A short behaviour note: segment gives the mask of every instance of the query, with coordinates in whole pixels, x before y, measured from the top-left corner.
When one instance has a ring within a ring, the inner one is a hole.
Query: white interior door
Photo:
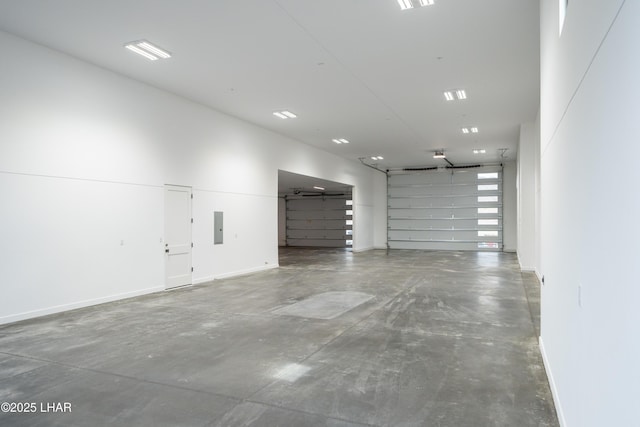
[[[191,197],[192,191],[190,187],[165,185],[165,266],[166,288],[170,288],[190,284],[192,280],[192,234],[192,202]]]

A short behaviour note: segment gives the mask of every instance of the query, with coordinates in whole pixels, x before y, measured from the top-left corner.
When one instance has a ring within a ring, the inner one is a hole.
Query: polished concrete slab
[[[339,316],[373,298],[373,295],[360,292],[349,291],[345,292],[334,291],[313,295],[306,299],[273,311],[276,314],[328,320]]]
[[[539,315],[539,288],[529,275],[520,272],[514,254],[497,253],[405,251],[373,251],[358,253],[337,249],[281,249],[281,268],[50,316],[0,327],[0,402],[35,403],[35,413],[0,413],[1,426],[431,426],[558,426],[537,343]],[[45,411],[50,403],[70,403],[71,412]]]

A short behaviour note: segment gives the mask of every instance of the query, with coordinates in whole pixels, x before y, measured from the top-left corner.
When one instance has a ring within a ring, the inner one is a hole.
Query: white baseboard
[[[244,270],[240,270],[226,273],[214,276],[213,279],[221,279],[239,276],[272,269],[279,268],[279,264],[271,264],[257,267]]]
[[[194,285],[198,285],[204,283],[210,282],[214,280],[215,280],[215,276],[211,275],[212,276],[207,276],[199,278],[193,278],[192,280],[192,284]]]
[[[556,385],[550,365],[547,356],[542,336],[539,336],[539,346],[541,353],[545,369],[549,383],[560,427],[567,427],[559,397]]]
[[[369,251],[374,249],[374,246],[370,246],[368,247],[355,249],[352,249],[352,252],[357,253]]]
[[[20,321],[43,316],[86,307],[115,301],[134,297],[161,291],[165,290],[164,286],[159,286],[157,287],[147,288],[134,291],[111,295],[103,297],[75,302],[67,304],[63,304],[51,307],[0,317],[0,324],[6,324]]]

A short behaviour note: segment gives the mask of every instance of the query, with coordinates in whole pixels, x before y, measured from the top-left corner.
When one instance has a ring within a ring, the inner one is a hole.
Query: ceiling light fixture
[[[273,113],[273,115],[282,119],[295,118],[298,116],[287,110],[283,110],[285,111],[278,111]]]
[[[446,154],[445,156],[444,151],[440,150],[442,151],[435,151],[434,155],[433,156],[434,159],[444,159],[446,158]]]
[[[160,59],[167,59],[171,57],[171,54],[167,51],[156,46],[145,40],[141,40],[130,42],[124,45],[125,48],[147,58],[148,59],[154,61]]]
[[[478,133],[479,131],[477,127],[472,127],[471,130],[472,133]]]
[[[433,5],[434,4],[434,0],[420,0],[420,5],[423,6]]]
[[[462,133],[466,134],[470,133],[469,129],[465,127],[466,128],[462,128]]]
[[[323,187],[317,186],[313,186],[314,189],[323,191],[326,189]]]
[[[381,156],[372,156],[371,159],[374,160],[382,160],[385,158]]]
[[[401,10],[404,10],[413,8],[413,3],[412,5],[411,0],[398,0],[398,2],[401,8]]]
[[[448,90],[443,92],[444,96],[447,101],[462,100],[467,98],[466,90],[462,89],[456,89],[454,90]]]
[[[349,142],[349,141],[343,138],[339,138],[341,139],[333,139],[332,141],[336,143],[337,144],[348,144]]]
[[[475,154],[485,154],[486,152],[486,150],[484,149],[474,149],[473,152]]]

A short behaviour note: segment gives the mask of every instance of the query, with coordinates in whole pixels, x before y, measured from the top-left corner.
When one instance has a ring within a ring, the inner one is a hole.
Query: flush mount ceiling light
[[[472,127],[471,130],[472,133],[478,133],[479,131],[477,127]]]
[[[469,127],[465,127],[461,129],[464,134],[474,133],[478,133],[479,131],[477,127],[475,127],[467,128]]]
[[[486,152],[486,150],[484,149],[474,149],[473,152],[475,154],[485,154]]]
[[[444,96],[447,101],[462,100],[467,98],[466,90],[462,89],[455,89],[457,90],[452,90],[444,91]]]
[[[317,186],[313,186],[314,189],[323,191],[326,189],[323,187]]]
[[[138,54],[150,60],[154,61],[160,59],[167,59],[171,57],[171,54],[167,51],[156,46],[145,40],[136,41],[130,42],[124,45],[125,48]]]
[[[397,0],[402,10],[412,9],[414,6],[412,0]],[[419,0],[419,5],[422,6],[426,6],[433,5],[435,0]]]
[[[374,160],[382,160],[385,158],[381,156],[371,156],[371,159]]]
[[[465,128],[467,127],[463,128],[462,129],[462,133],[467,134],[469,134],[470,133],[469,128]]]
[[[284,110],[282,111],[277,111],[272,114],[282,119],[295,118],[298,116],[288,110]]]
[[[445,156],[444,151],[440,150],[441,151],[435,151],[434,155],[433,156],[434,159],[444,159],[446,158],[446,154]]]
[[[333,139],[332,141],[337,144],[348,144],[349,142],[349,141],[343,138],[339,138],[341,139]]]

